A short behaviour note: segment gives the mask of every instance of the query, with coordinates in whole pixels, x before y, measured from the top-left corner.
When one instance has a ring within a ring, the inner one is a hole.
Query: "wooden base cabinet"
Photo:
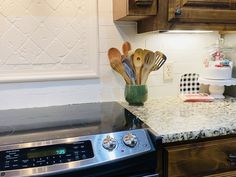
[[[217,174],[216,174],[205,176],[203,177],[236,177],[236,171],[230,171],[232,172],[228,172]]]
[[[164,171],[165,177],[204,177],[202,176],[209,177],[236,177],[236,138],[226,138],[228,139],[215,140],[203,142],[199,142],[187,144],[180,145],[168,146],[164,148],[164,165],[166,168]]]

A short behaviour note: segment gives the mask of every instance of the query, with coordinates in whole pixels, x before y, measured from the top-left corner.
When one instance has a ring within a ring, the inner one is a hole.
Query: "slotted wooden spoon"
[[[150,52],[146,54],[144,61],[144,65],[142,69],[142,76],[141,83],[142,85],[145,84],[151,71],[155,71],[161,68],[161,67],[165,62],[167,58],[164,54],[158,51],[157,51],[154,53]]]
[[[110,63],[111,67],[123,77],[126,83],[127,84],[131,84],[131,81],[127,74],[126,75],[125,69],[122,63],[121,54],[119,50],[115,48],[110,48],[108,51],[108,56]]]
[[[151,72],[153,67],[155,63],[155,56],[154,52],[148,51],[150,52],[147,52],[144,58],[144,63],[142,68],[141,77],[141,85],[144,85],[146,82],[148,78],[149,73]]]
[[[132,58],[132,62],[134,67],[136,78],[136,84],[139,85],[141,84],[141,69],[143,66],[144,61],[143,50],[141,49],[136,49],[133,57]]]

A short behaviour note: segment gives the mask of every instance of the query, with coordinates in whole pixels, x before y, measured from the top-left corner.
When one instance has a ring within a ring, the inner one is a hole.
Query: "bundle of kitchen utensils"
[[[117,48],[110,48],[108,51],[108,56],[110,63],[111,67],[123,77],[126,83],[125,92],[125,97],[127,101],[128,101],[130,105],[142,105],[147,99],[147,89],[146,82],[151,71],[155,71],[161,68],[161,67],[165,62],[167,58],[164,54],[158,51],[154,52],[146,49],[142,49],[138,48],[133,53],[131,50],[131,44],[128,42],[123,42],[122,48],[123,56]]]

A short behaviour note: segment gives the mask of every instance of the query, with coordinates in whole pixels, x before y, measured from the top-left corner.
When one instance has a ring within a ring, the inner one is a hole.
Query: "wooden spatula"
[[[132,59],[132,62],[134,67],[136,78],[136,84],[139,85],[141,84],[141,69],[143,66],[144,61],[143,50],[141,49],[136,49],[134,55]]]
[[[108,56],[110,63],[111,67],[123,77],[126,83],[127,84],[131,84],[131,81],[127,74],[126,75],[125,69],[122,63],[121,54],[119,50],[115,48],[110,48],[108,52]]]
[[[156,51],[155,54],[155,63],[152,68],[152,71],[155,71],[161,68],[161,67],[165,62],[167,59],[167,57],[162,53],[158,51]]]

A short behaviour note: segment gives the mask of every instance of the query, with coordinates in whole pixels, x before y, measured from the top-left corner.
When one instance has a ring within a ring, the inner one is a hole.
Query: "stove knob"
[[[137,143],[137,141],[138,141],[136,136],[131,133],[129,133],[123,137],[123,140],[124,144],[130,147],[135,147]]]
[[[107,136],[103,141],[103,144],[102,144],[104,148],[110,151],[111,151],[115,148],[117,144],[116,140],[108,135]]]

